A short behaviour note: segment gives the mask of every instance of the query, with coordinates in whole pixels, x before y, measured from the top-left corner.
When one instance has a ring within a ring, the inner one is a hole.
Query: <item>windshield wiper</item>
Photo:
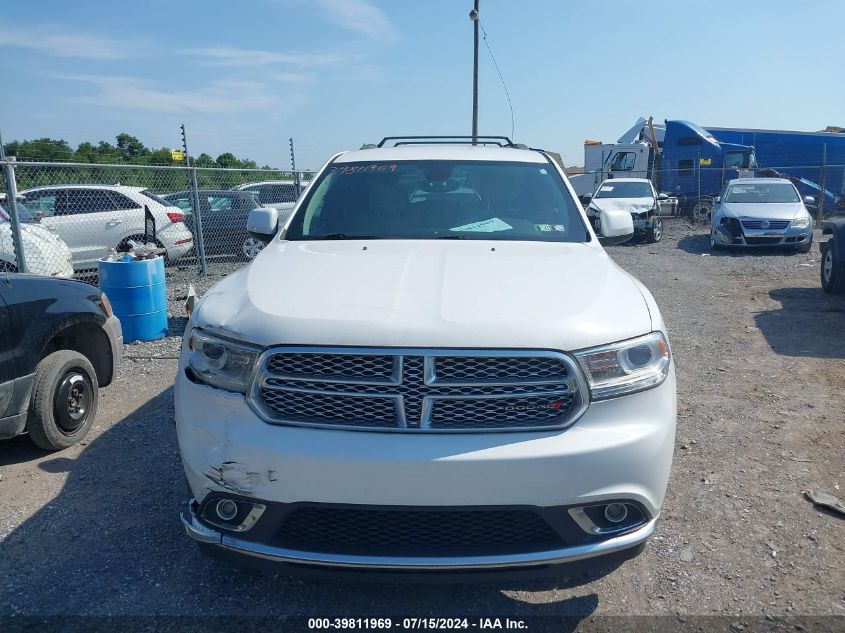
[[[331,234],[309,236],[308,239],[319,240],[348,240],[363,239],[386,239],[386,236],[376,235],[357,234],[335,233],[329,233]]]
[[[462,240],[467,239],[466,236],[462,235],[442,235],[444,236],[439,236],[434,239],[436,239],[440,240],[445,239],[458,240]]]

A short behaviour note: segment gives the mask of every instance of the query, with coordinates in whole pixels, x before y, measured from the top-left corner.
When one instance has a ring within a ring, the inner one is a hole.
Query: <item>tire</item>
[[[661,241],[663,234],[663,224],[662,220],[659,216],[655,216],[652,221],[652,227],[646,231],[646,240],[650,243],[655,243]]]
[[[241,251],[239,254],[241,258],[247,261],[252,261],[264,247],[266,244],[250,236],[245,238],[241,245]]]
[[[699,224],[710,223],[714,204],[713,198],[706,196],[701,196],[696,201],[690,212],[691,218],[694,224]]]
[[[60,350],[47,356],[40,361],[37,367],[27,420],[27,427],[31,440],[40,448],[50,451],[62,450],[80,441],[89,431],[96,416],[98,401],[98,383],[94,368],[85,356],[73,350]]]
[[[711,251],[715,251],[724,250],[725,247],[714,239],[712,232],[711,232],[709,240],[710,242],[710,249]]]
[[[821,243],[821,253],[820,278],[822,287],[825,292],[832,294],[841,294],[845,293],[845,265],[835,257],[832,240]]]

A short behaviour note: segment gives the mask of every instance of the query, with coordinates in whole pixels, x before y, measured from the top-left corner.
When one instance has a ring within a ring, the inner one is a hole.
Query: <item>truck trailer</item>
[[[713,199],[721,190],[727,180],[739,177],[787,177],[795,184],[802,196],[813,196],[827,215],[845,210],[845,135],[840,128],[831,128],[823,132],[809,132],[713,127],[702,127],[688,121],[670,120],[655,125],[651,119],[640,118],[615,144],[589,140],[584,143],[585,174],[569,177],[579,196],[591,194],[603,180],[616,177],[650,178],[658,191],[677,198],[680,212],[705,217],[709,214]]]
[[[845,133],[832,131],[804,132],[796,131],[709,127],[705,128],[719,141],[747,145],[754,148],[760,176],[780,175],[791,179],[801,194],[815,197],[818,204],[823,204],[826,214],[845,209]]]
[[[658,191],[677,198],[680,213],[708,214],[712,201],[727,180],[748,175],[756,166],[754,148],[748,145],[721,141],[705,130],[692,122],[680,120],[667,120],[663,126],[654,126],[652,122],[642,118],[614,144],[605,144],[589,141],[585,145],[585,173],[569,177],[578,196],[592,194],[603,180],[615,178],[649,178]]]

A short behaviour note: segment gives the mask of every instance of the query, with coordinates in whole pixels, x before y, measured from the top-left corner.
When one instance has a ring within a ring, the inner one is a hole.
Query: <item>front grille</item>
[[[294,510],[284,520],[276,535],[279,546],[303,551],[351,554],[425,556],[502,554],[553,549],[566,545],[558,534],[536,511],[524,509],[438,509],[400,508],[396,509],[305,507]]]
[[[789,220],[775,220],[753,219],[741,219],[742,228],[753,230],[784,230],[789,226],[790,222]],[[768,226],[763,226],[764,221]]]
[[[357,429],[386,429],[412,431],[459,431],[514,430],[561,427],[573,421],[583,409],[586,399],[576,366],[563,354],[552,352],[508,352],[436,350],[382,351],[286,348],[273,350],[263,357],[250,398],[267,422],[327,426]]]

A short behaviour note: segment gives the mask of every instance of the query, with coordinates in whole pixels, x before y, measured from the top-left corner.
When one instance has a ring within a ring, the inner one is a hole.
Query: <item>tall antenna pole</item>
[[[474,37],[473,79],[473,97],[472,120],[472,130],[473,144],[476,144],[478,135],[478,68],[479,46],[479,0],[474,0],[474,7],[469,16],[473,23]]]
[[[297,198],[301,192],[301,185],[300,176],[296,169],[294,146],[294,142],[292,137],[289,138],[290,146],[290,150],[292,170],[297,194]]]

